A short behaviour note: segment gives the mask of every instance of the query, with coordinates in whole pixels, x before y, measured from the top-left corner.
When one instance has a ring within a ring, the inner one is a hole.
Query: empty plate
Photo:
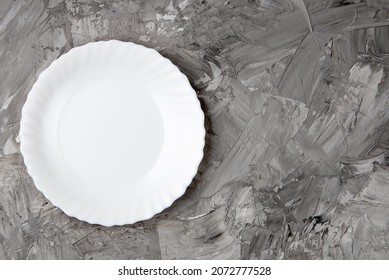
[[[195,92],[190,85],[186,76],[167,59],[154,50],[132,43],[113,40],[90,43],[73,49],[63,55],[42,72],[30,92],[23,108],[20,131],[21,149],[26,166],[38,189],[55,205],[69,215],[88,222],[108,226],[129,224],[150,218],[170,205],[183,194],[195,175],[203,155],[204,139],[204,116]]]

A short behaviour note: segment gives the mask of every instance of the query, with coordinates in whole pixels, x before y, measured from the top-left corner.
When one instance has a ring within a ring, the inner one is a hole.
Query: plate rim
[[[121,41],[114,39],[109,40],[102,40],[89,42],[83,45],[74,47],[67,52],[61,55],[54,60],[36,76],[36,80],[29,91],[21,112],[20,127],[19,136],[20,134],[20,149],[28,174],[32,179],[36,188],[56,207],[69,216],[90,224],[96,224],[108,227],[115,226],[119,226],[131,224],[142,221],[148,220],[168,208],[179,198],[184,194],[198,172],[199,167],[204,157],[205,139],[206,134],[205,125],[205,114],[201,107],[201,103],[187,76],[169,59],[165,57],[156,50],[137,43]],[[193,94],[197,109],[196,110],[199,116],[201,116],[201,130],[202,134],[200,138],[199,146],[201,146],[200,152],[197,157],[198,158],[197,163],[193,161],[194,171],[188,179],[188,183],[182,184],[179,193],[178,191],[174,192],[175,197],[170,199],[169,203],[162,203],[162,199],[158,210],[150,213],[140,219],[122,223],[114,222],[108,223],[77,216],[77,212],[71,211],[53,199],[49,193],[48,195],[48,189],[42,181],[39,174],[30,171],[34,161],[29,157],[29,148],[25,148],[26,139],[30,138],[26,134],[26,120],[28,116],[28,112],[26,108],[30,107],[34,97],[30,94],[35,91],[41,85],[40,77],[48,72],[65,57],[69,57],[77,48],[86,48],[89,46],[97,44],[121,44],[132,45],[138,48],[142,48],[154,52],[160,56],[165,63],[170,63],[180,75],[180,79],[185,80],[187,86]]]

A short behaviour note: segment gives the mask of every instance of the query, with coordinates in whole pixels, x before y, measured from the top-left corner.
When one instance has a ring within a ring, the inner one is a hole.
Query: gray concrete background
[[[49,0],[37,1],[1,0],[0,8],[0,258],[5,259],[389,259],[389,170],[387,159],[388,150],[389,44],[389,2],[385,0],[353,0],[345,1],[259,0],[245,1],[231,0],[91,1]],[[21,108],[32,85],[41,71],[59,56],[73,47],[92,41],[110,39],[130,41],[154,48],[170,59],[187,75],[197,92],[205,113],[207,134],[205,156],[198,173],[185,195],[164,212],[149,220],[132,225],[108,228],[88,224],[66,216],[39,193],[27,173],[19,150],[18,135]]]

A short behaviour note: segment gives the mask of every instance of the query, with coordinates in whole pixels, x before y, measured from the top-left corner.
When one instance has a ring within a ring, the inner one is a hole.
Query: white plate
[[[196,173],[203,155],[204,139],[204,116],[198,100],[185,75],[167,59],[154,50],[131,43],[113,40],[90,43],[71,50],[52,63],[39,77],[32,89],[23,108],[20,133],[22,154],[29,173],[40,191],[55,205],[69,215],[88,222],[108,226],[128,224],[147,219],[169,206],[184,193]]]

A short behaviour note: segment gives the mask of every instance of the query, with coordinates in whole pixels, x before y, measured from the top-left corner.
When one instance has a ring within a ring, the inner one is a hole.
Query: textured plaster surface
[[[22,1],[2,0],[0,4],[0,259],[389,259],[389,2],[385,0],[305,0],[261,0],[245,1],[233,0],[85,1],[65,0]],[[30,89],[40,72],[63,53],[88,42],[109,39],[130,41],[154,48],[174,63],[187,75],[199,98],[206,116],[206,139],[205,156],[197,174],[184,196],[162,213],[147,221],[125,226],[108,228],[85,223],[69,217],[49,202],[36,188],[26,171],[20,151],[18,134],[21,109]]]

